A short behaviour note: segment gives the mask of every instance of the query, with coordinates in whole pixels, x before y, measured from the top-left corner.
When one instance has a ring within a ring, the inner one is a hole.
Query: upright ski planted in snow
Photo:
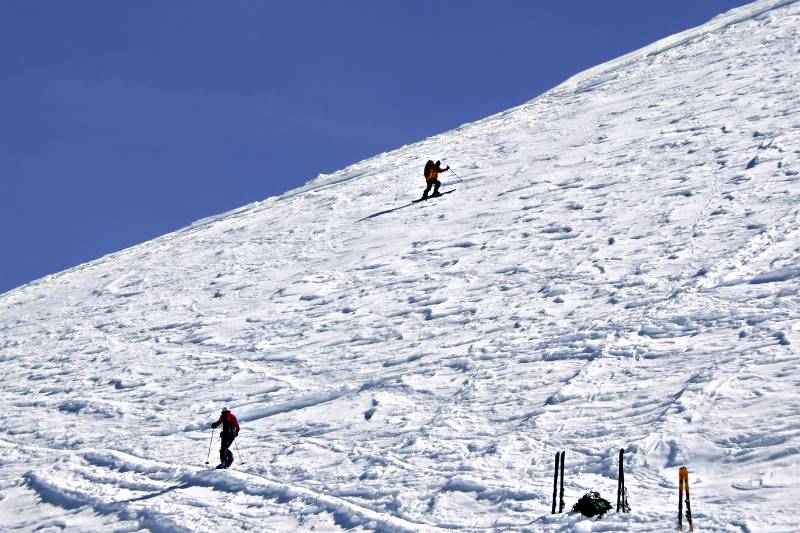
[[[559,513],[563,513],[565,505],[564,498],[564,473],[565,455],[565,451],[561,451],[560,472],[560,493],[559,500],[560,498],[559,509]]]
[[[678,525],[678,530],[683,531],[683,521],[684,513],[683,511],[684,497],[686,506],[685,516],[689,527],[689,532],[693,531],[693,527],[689,492],[688,469],[682,466],[679,470],[679,502]]]
[[[627,491],[625,487],[624,474],[624,449],[620,449],[619,454],[618,490],[616,512],[630,512],[630,507],[627,498]]]

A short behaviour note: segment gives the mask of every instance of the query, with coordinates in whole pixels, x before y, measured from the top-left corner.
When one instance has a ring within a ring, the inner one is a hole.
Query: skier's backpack
[[[428,160],[425,166],[424,171],[424,177],[427,179],[429,176],[432,169],[435,165],[435,164],[432,160]]]
[[[610,502],[601,497],[598,492],[591,491],[582,496],[578,502],[573,506],[572,510],[588,517],[597,516],[601,516],[611,509],[611,505]]]

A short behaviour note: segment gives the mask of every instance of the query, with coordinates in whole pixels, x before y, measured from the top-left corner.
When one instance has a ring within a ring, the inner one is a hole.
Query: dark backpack
[[[588,517],[601,516],[611,509],[611,503],[600,496],[598,492],[591,491],[582,496],[578,502],[573,506],[572,510],[575,512],[579,512],[583,515]]]
[[[425,166],[423,176],[427,179],[429,175],[430,171],[435,165],[435,164],[432,160],[428,160]]]

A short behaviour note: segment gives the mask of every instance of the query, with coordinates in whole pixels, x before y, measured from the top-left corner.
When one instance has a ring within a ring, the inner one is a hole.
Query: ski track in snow
[[[793,503],[800,486],[800,295],[800,3],[767,0],[744,7],[701,27],[582,74],[523,106],[357,164],[290,193],[200,221],[185,229],[0,295],[0,400],[0,530],[183,531],[263,530],[496,531],[665,531],[675,528],[678,466],[689,466],[695,526],[705,531],[796,532],[800,516]],[[592,522],[573,513],[549,516],[554,452],[566,449],[566,507],[592,489],[614,502],[617,450],[626,449],[626,481],[633,511]],[[234,470],[219,472],[204,467],[212,421],[225,404],[243,421]],[[457,175],[442,175],[453,194],[409,206],[425,186],[419,174],[424,160],[448,156]]]

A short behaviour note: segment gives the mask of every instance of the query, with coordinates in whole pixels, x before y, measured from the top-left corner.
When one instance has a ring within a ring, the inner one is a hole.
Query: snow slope
[[[525,105],[319,178],[299,190],[195,223],[188,228],[0,295],[0,530],[93,531],[359,530],[404,531],[667,531],[675,528],[678,466],[689,466],[695,524],[702,531],[797,532],[800,512],[794,504],[800,485],[800,220],[800,2],[760,1],[709,23],[578,76]],[[590,489],[615,502],[618,448],[626,449],[631,514],[611,513],[596,523],[574,514],[550,515],[553,453],[565,449],[567,508]],[[204,465],[209,447],[209,424],[227,404],[243,421],[234,470],[214,472]],[[448,156],[456,174],[442,175],[451,195],[412,205],[407,202],[421,193],[424,161]]]

